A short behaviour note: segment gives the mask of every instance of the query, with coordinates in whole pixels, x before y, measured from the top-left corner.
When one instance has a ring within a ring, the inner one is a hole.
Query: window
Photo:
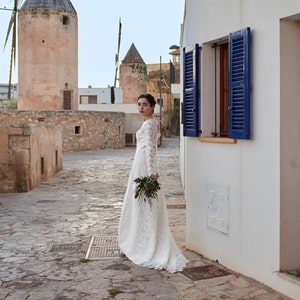
[[[43,158],[42,156],[40,162],[41,166],[40,164],[41,175],[44,175],[45,173],[44,156]]]
[[[157,98],[157,101],[156,101],[158,105],[160,105],[162,108],[164,105],[164,103],[163,98]]]
[[[69,17],[65,15],[63,16],[62,17],[62,21],[63,25],[68,25],[70,22]]]
[[[97,104],[97,95],[81,95],[80,98],[80,104]]]
[[[64,91],[63,92],[63,109],[66,110],[71,110],[71,91],[67,90],[66,90]]]
[[[55,165],[57,168],[58,164],[58,152],[56,149],[55,154]]]
[[[201,48],[201,69],[198,61],[199,57],[196,46],[192,49],[184,48],[183,77],[183,114],[184,136],[200,136],[209,137],[228,137],[234,139],[250,139],[250,133],[250,45],[250,28],[246,28],[239,31],[232,33],[227,37],[219,39],[218,42],[211,42],[203,44]],[[200,91],[200,73],[201,76],[202,87]]]
[[[81,133],[80,128],[81,130],[80,126],[75,126],[74,131],[75,134],[80,134]]]

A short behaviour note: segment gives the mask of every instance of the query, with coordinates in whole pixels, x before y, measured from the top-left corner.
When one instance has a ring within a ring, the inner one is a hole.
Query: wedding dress
[[[136,151],[131,171],[129,177],[127,189],[125,195],[119,226],[119,233],[118,237],[120,250],[124,253],[129,260],[138,265],[145,266],[157,269],[165,269],[171,273],[183,270],[188,261],[183,255],[177,245],[171,232],[169,225],[167,209],[162,186],[158,193],[158,199],[153,199],[151,207],[148,202],[139,201],[134,197],[135,187],[134,179],[143,176],[148,176],[158,173],[156,160],[157,140],[159,135],[158,124],[155,119],[149,119],[144,121],[142,127],[136,132],[137,144]]]

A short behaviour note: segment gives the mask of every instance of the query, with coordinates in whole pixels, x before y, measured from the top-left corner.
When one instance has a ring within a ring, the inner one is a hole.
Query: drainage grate
[[[60,252],[73,251],[77,251],[81,250],[82,244],[80,243],[75,243],[73,244],[65,244],[53,245],[50,251],[51,252]]]
[[[167,204],[167,208],[170,209],[186,209],[186,204],[184,203],[182,204]]]
[[[38,200],[37,203],[54,203],[57,201],[55,200]]]
[[[90,244],[87,251],[85,259],[100,259],[115,258],[119,258],[120,256],[120,251],[118,245],[118,240],[117,236],[100,236],[98,237],[92,237]]]
[[[188,268],[182,271],[181,273],[194,281],[218,277],[230,275],[230,273],[229,272],[218,267],[213,265],[206,265],[192,268]]]

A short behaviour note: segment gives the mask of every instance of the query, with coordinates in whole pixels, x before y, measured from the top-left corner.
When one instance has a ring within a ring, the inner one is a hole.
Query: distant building
[[[126,113],[126,145],[133,145],[135,140],[133,138],[131,143],[127,137],[135,134],[140,125],[138,121],[140,119],[135,104],[139,95],[143,93],[149,93],[153,95],[157,102],[155,113],[161,124],[162,135],[166,136],[173,135],[179,135],[180,131],[180,94],[179,90],[180,78],[180,50],[178,46],[175,50],[171,51],[172,61],[165,63],[146,64],[133,43],[127,53],[120,66],[119,88],[107,87],[109,88],[79,88],[79,96],[78,101],[80,110],[115,111],[122,111]],[[98,107],[97,104],[107,104],[105,107],[101,106]],[[108,105],[109,104],[123,104],[121,105]],[[133,117],[134,113],[137,116]]]
[[[8,84],[2,83],[0,85],[0,100],[8,100]],[[18,90],[18,85],[16,84],[12,84],[11,87],[11,99],[16,99],[18,95],[17,88]]]
[[[146,93],[147,87],[147,66],[133,43],[132,44],[120,66],[119,84],[123,91],[123,104],[130,103],[135,103],[137,98],[139,94]]]
[[[26,0],[18,12],[18,109],[23,110],[78,110],[78,25],[77,14],[70,0],[63,0],[59,1],[49,0],[44,1],[36,0]]]
[[[78,91],[79,100],[79,104],[121,104],[122,102],[122,89],[120,88],[109,87],[105,88],[95,88],[90,87],[86,88],[79,88]]]

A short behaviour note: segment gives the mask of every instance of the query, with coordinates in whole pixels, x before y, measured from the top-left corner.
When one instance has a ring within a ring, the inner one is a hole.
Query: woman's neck
[[[144,121],[146,121],[150,119],[153,119],[155,117],[151,116],[146,116],[148,117],[144,117]]]

